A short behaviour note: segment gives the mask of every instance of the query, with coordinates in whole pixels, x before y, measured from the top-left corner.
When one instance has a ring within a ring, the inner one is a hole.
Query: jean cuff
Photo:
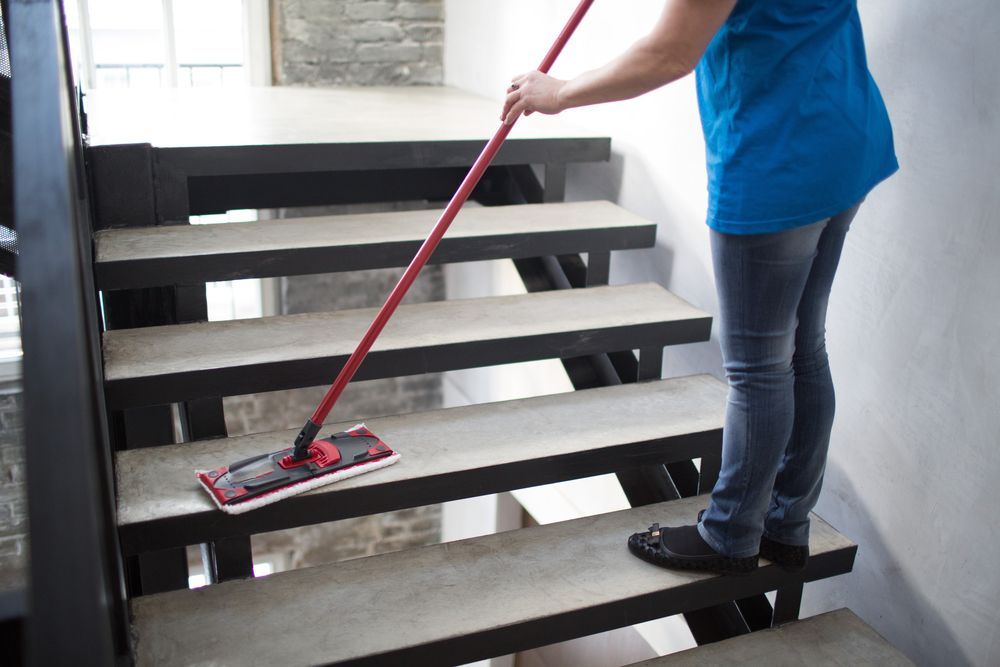
[[[790,538],[783,536],[778,536],[768,533],[765,529],[763,535],[772,541],[788,546],[792,546],[796,547],[803,546],[808,546],[809,543],[808,534],[804,540],[800,538]]]
[[[721,543],[712,536],[702,522],[698,522],[697,529],[702,538],[713,550],[722,555],[732,558],[745,558],[754,556],[758,554],[759,549],[752,549],[748,550],[744,553],[739,552],[735,553],[729,553],[724,549],[720,547]]]

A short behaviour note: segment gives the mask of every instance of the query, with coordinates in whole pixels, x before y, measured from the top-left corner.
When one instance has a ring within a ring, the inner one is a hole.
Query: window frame
[[[5,385],[20,379],[21,375],[21,367],[23,351],[19,354],[6,358],[0,357],[0,385]],[[21,332],[20,321],[21,314],[20,291],[20,285],[15,279],[5,276],[0,276],[0,281],[9,281],[12,287],[12,293],[17,301],[16,314],[3,317],[17,317],[17,330],[8,331],[0,331],[0,340],[16,338],[20,341]]]
[[[242,66],[246,84],[252,86],[272,86],[271,23],[271,10],[268,0],[241,0],[242,14],[243,58]],[[80,58],[79,69],[80,83],[85,90],[93,89],[97,84],[97,64],[94,57],[90,7],[91,0],[68,0],[75,3],[79,20],[79,54],[74,54]],[[174,0],[159,0],[162,13],[162,35],[164,43],[164,68],[168,74],[161,76],[161,88],[179,88],[178,74],[179,70],[174,5]],[[280,308],[280,280],[272,278],[259,280],[261,312],[265,316],[277,314]],[[271,218],[270,212],[258,211],[257,216],[261,219]]]
[[[272,86],[271,38],[271,14],[268,0],[242,0],[243,65],[245,82],[251,86]],[[84,90],[94,89],[97,81],[97,65],[94,58],[92,29],[90,19],[90,0],[69,0],[75,2],[80,22],[80,83]],[[161,79],[163,88],[178,88],[178,67],[176,33],[172,0],[160,0],[163,18],[164,64],[166,76]]]

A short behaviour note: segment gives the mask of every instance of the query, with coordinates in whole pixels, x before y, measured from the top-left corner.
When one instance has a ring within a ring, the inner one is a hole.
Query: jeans
[[[723,436],[722,467],[708,507],[697,529],[713,550],[734,558],[757,555],[762,534],[783,544],[808,545],[809,517],[821,489],[835,409],[834,389],[825,344],[825,321],[830,291],[848,229],[857,211],[857,206],[821,222],[774,233],[736,236],[712,231],[712,251],[720,308],[721,345],[729,389]]]

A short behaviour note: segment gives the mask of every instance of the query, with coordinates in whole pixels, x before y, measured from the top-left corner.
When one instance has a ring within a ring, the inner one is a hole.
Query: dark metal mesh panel
[[[5,19],[3,13],[4,6],[0,6],[0,75],[9,79],[11,78],[11,66],[7,41]]]
[[[14,277],[17,249],[17,235],[13,228],[12,184],[13,180],[12,167],[11,86],[11,65],[8,47],[6,17],[7,1],[0,0],[0,274]]]
[[[13,254],[17,254],[17,237],[15,232],[6,226],[0,225],[0,251]]]
[[[8,45],[6,35],[6,27],[2,7],[0,7],[0,75],[10,79],[11,77],[11,68]]]
[[[5,226],[0,226],[0,274],[16,279],[17,236],[16,232]]]

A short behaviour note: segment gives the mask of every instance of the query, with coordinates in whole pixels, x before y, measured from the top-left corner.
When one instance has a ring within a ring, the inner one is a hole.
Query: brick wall
[[[22,406],[22,394],[16,385],[0,386],[0,590],[22,585],[27,557],[27,513],[25,493]]]
[[[443,7],[440,0],[277,0],[273,6],[275,82],[279,85],[439,85],[443,82]]]

